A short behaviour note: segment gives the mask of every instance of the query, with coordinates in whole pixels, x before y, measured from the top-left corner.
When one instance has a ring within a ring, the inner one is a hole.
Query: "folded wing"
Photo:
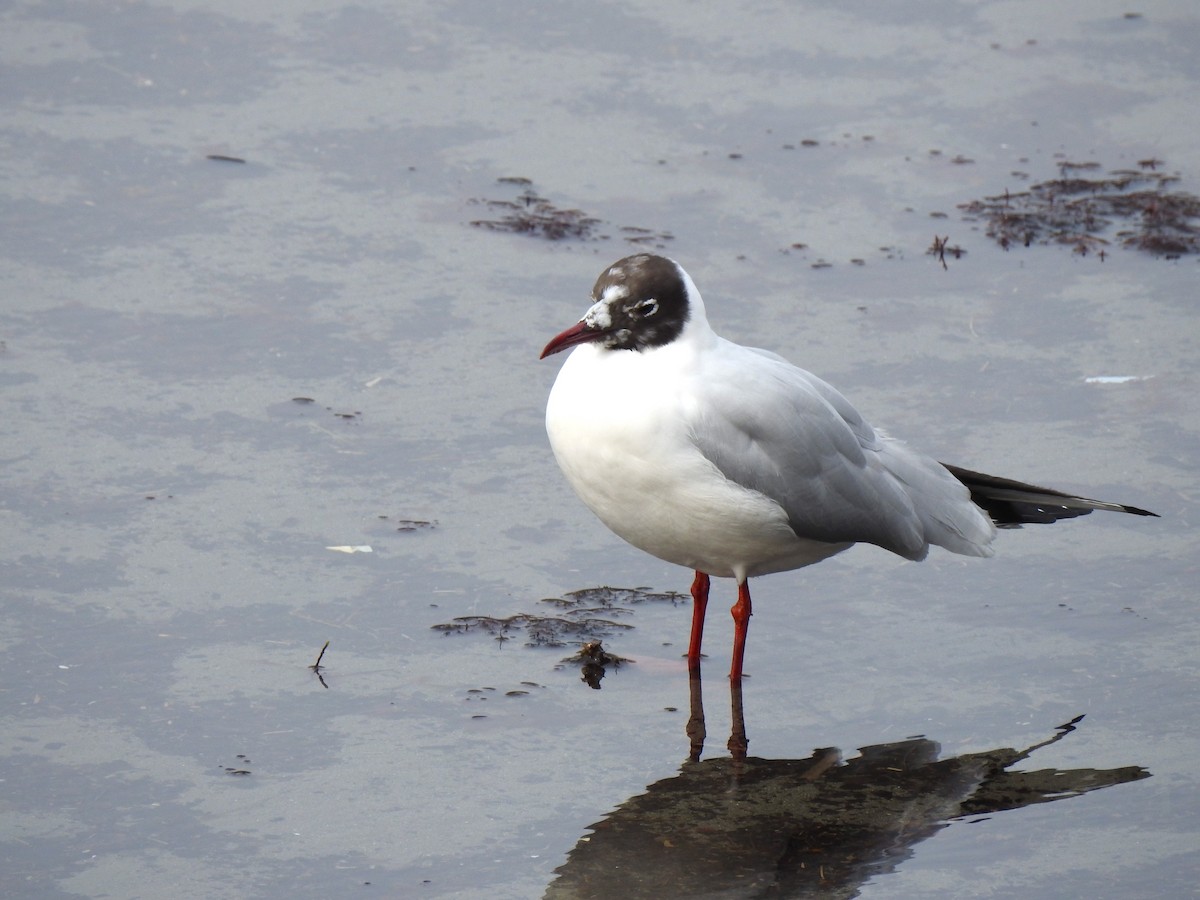
[[[988,556],[995,527],[972,501],[967,487],[938,462],[873,429],[843,396],[824,381],[764,351],[749,351],[734,363],[703,375],[704,402],[694,404],[691,433],[698,450],[731,481],[765,495],[783,507],[793,531],[800,537],[833,543],[862,541],[875,544],[911,559],[924,558],[931,543],[967,555]]]

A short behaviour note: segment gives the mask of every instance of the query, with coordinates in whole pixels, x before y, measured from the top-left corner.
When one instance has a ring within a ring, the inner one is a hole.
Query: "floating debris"
[[[591,641],[582,645],[577,653],[563,659],[562,662],[566,664],[596,664],[604,666],[611,665],[615,667],[633,661],[605,650],[601,641]]]
[[[318,681],[326,690],[330,687],[326,682],[322,673],[325,668],[322,664],[322,660],[330,644],[330,640],[326,640],[317,657],[316,661],[307,667],[317,676]]]
[[[437,527],[437,522],[429,520],[398,519],[393,523],[397,532],[409,533],[427,530],[432,530]],[[388,515],[378,515],[379,520],[389,521]]]
[[[645,602],[668,602],[675,606],[692,600],[690,596],[675,591],[655,592],[646,587],[624,588],[603,586],[570,591],[561,598],[546,598],[540,602],[561,607],[601,607],[609,609],[614,607],[639,604]]]
[[[484,686],[486,687],[467,689],[465,698],[466,702],[484,702],[489,700],[489,693],[494,697],[501,696],[493,686]],[[521,687],[505,691],[502,696],[513,698],[526,697],[532,695],[532,689],[544,690],[545,686],[536,682],[520,681]]]
[[[523,234],[554,241],[569,239],[586,240],[595,239],[595,231],[601,220],[586,215],[578,209],[561,209],[539,196],[531,189],[525,189],[516,201],[502,200],[483,200],[471,201],[486,205],[489,209],[502,213],[501,218],[473,220],[470,225],[491,230]]]
[[[1099,170],[1100,163],[1063,161],[1059,165],[1061,177],[1031,185],[1027,190],[992,196],[958,205],[967,221],[983,221],[987,234],[1006,250],[1016,246],[1063,244],[1082,256],[1094,252],[1103,262],[1110,239],[1104,236],[1114,225],[1118,229],[1113,236],[1118,245],[1170,259],[1200,251],[1200,196],[1170,188],[1181,176],[1156,171],[1162,160],[1148,159],[1139,161],[1139,170],[1125,169],[1110,171],[1106,177],[1083,177],[1077,173]]]
[[[341,545],[337,546],[329,546],[324,549],[350,554],[361,553],[373,553],[373,548],[369,545]]]
[[[320,672],[324,667],[320,664],[331,642],[330,640],[326,640],[318,655],[316,661],[307,668],[314,672]]]
[[[575,240],[608,240],[613,236],[600,228],[606,223],[575,208],[561,208],[536,192],[530,179],[517,176],[497,178],[498,184],[520,187],[523,191],[514,199],[503,200],[487,199],[471,199],[470,203],[484,206],[499,214],[498,218],[471,220],[470,225],[490,230],[523,234],[552,241]],[[673,239],[671,234],[635,226],[622,226],[619,230],[626,242],[638,244],[652,243],[661,249],[662,242]]]
[[[244,767],[251,764],[251,760],[244,754],[237,754],[236,757],[241,763],[236,766],[227,766],[221,767],[226,774],[236,776],[248,776],[252,774],[251,770]]]
[[[274,414],[291,417],[298,414],[305,416],[310,415],[307,411],[300,413],[294,407],[307,408],[317,403],[316,399],[308,396],[296,396],[291,398],[289,402],[281,402],[273,405],[268,409]],[[363,415],[362,410],[339,409],[325,404],[322,409],[334,417],[346,422],[361,422]]]
[[[666,232],[658,232],[636,226],[622,226],[619,230],[623,235],[626,242],[632,244],[640,244],[649,243],[661,249],[661,242],[673,239],[673,235]]]
[[[606,651],[600,641],[592,641],[584,644],[578,653],[564,659],[558,669],[565,665],[580,665],[581,679],[593,689],[599,690],[608,666],[617,667],[634,661]]]
[[[432,629],[447,635],[481,631],[490,635],[501,644],[514,639],[517,634],[523,633],[526,638],[524,645],[528,647],[565,647],[571,642],[589,640],[610,635],[621,630],[630,630],[634,626],[586,614],[592,610],[570,610],[562,616],[541,616],[525,613],[520,613],[505,617],[474,615],[453,618],[452,622],[432,625]]]
[[[424,520],[399,520],[397,524],[396,530],[400,532],[414,532],[420,530],[426,530],[435,528],[435,523]]]
[[[478,631],[488,634],[502,644],[523,633],[527,647],[563,647],[573,643],[594,641],[634,627],[614,620],[633,613],[629,606],[647,602],[669,602],[673,605],[690,600],[690,596],[672,592],[653,592],[645,588],[615,588],[606,586],[573,591],[560,598],[548,598],[539,602],[556,607],[556,614],[546,615],[519,613],[505,617],[478,615],[457,617],[449,622],[430,626],[446,635]]]
[[[941,264],[944,270],[949,269],[945,258],[946,254],[950,254],[953,258],[958,259],[966,255],[966,251],[958,245],[948,246],[949,236],[941,237],[935,235],[931,246],[926,250],[926,254],[935,256]]]

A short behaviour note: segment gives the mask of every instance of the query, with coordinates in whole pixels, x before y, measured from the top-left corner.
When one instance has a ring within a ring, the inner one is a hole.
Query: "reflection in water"
[[[1059,727],[1053,736],[1024,750],[1000,749],[938,760],[939,744],[921,737],[861,748],[857,757],[843,761],[837,748],[819,749],[806,759],[769,760],[745,756],[746,740],[741,715],[741,684],[732,682],[734,721],[730,757],[699,761],[705,733],[698,676],[692,678],[692,712],[688,726],[692,756],[675,776],[658,781],[595,824],[570,853],[545,894],[547,900],[570,898],[654,898],[855,897],[868,878],[892,871],[913,853],[913,847],[959,817],[983,815],[1066,798],[1150,776],[1144,768],[1009,771],[1011,767],[1072,731],[1078,719]]]

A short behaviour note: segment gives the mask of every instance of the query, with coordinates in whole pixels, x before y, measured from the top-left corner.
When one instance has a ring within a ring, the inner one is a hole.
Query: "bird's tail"
[[[1047,523],[1088,514],[1094,510],[1104,510],[1144,516],[1158,516],[1153,512],[1132,506],[1080,497],[1065,492],[980,473],[943,463],[944,467],[969,489],[972,501],[984,510],[998,527],[1017,527],[1029,523]]]

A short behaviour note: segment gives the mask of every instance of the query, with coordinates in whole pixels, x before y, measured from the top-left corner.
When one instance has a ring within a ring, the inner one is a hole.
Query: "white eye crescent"
[[[640,317],[649,317],[655,315],[658,311],[659,305],[657,299],[649,298],[640,301],[633,305],[632,310],[637,313]]]

